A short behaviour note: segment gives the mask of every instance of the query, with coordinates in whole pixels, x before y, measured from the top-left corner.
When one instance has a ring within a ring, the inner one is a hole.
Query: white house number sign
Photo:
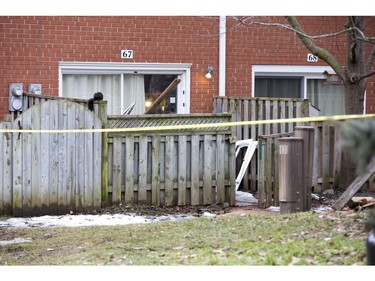
[[[121,58],[124,59],[132,59],[133,57],[133,50],[121,50]]]
[[[310,53],[308,54],[307,55],[307,62],[318,62],[318,56],[315,55],[311,53]]]

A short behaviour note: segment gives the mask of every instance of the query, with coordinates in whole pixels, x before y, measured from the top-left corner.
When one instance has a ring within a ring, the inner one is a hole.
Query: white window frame
[[[63,91],[62,79],[64,74],[117,74],[121,75],[121,93],[123,93],[123,75],[128,74],[170,74],[177,75],[181,81],[178,87],[177,93],[178,97],[177,110],[178,114],[190,114],[190,86],[191,64],[187,63],[122,63],[100,62],[59,62],[59,95],[61,98]],[[121,112],[125,111],[122,100],[124,95],[121,95]]]
[[[269,77],[281,76],[286,77],[290,76],[295,77],[302,77],[303,81],[302,90],[302,98],[307,99],[307,91],[306,87],[308,79],[325,79],[324,71],[331,72],[334,70],[329,66],[308,66],[286,65],[252,65],[252,91],[251,96],[254,97],[255,91],[255,80],[256,76]]]

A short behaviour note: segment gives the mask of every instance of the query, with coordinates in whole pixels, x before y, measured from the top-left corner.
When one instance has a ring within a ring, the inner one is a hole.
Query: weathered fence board
[[[178,137],[178,156],[179,154],[178,161],[178,205],[186,205],[187,198],[186,200],[187,193],[186,191],[187,185],[187,138],[186,134]]]
[[[212,151],[212,136],[208,135],[204,135],[203,146],[204,144],[203,167],[203,203],[206,204],[211,204],[212,190],[212,173],[211,171],[212,167],[211,158],[213,158]]]
[[[121,159],[122,151],[122,140],[121,138],[117,138],[113,140],[113,153],[112,164],[113,162],[112,169],[113,176],[112,195],[112,201],[115,202],[121,202],[122,198],[121,197],[122,188],[123,184],[122,175],[122,171],[124,167],[122,165],[122,157]]]
[[[125,150],[126,154],[125,179],[126,179],[125,184],[125,202],[134,202],[134,166],[135,165],[131,164],[135,162],[134,149],[134,137],[132,136],[128,136],[127,138],[126,136]],[[109,168],[111,166],[110,162],[109,164]]]
[[[0,134],[0,145],[7,165],[1,166],[2,184],[1,213],[12,214],[16,216],[22,216],[48,214],[60,214],[75,211],[92,209],[101,207],[101,142],[102,138],[100,134],[88,133],[56,132],[61,130],[83,129],[87,128],[93,129],[102,127],[101,120],[95,115],[80,104],[64,100],[51,100],[38,102],[11,123],[2,123],[1,127],[16,129],[21,129],[21,132]],[[22,130],[57,130],[54,132],[22,132]]]
[[[340,138],[340,133],[333,123],[325,122],[317,122],[313,124],[315,131],[315,140],[314,138],[315,146],[314,157],[313,182],[314,192],[320,192],[330,188],[337,188],[339,183],[341,166],[341,149],[339,144]]]
[[[161,135],[155,135],[152,140],[152,162],[151,160],[152,166],[152,205],[159,206],[161,203],[160,197],[161,185],[161,165],[160,161],[161,153]],[[186,198],[181,196],[184,196],[183,192],[180,193],[181,189],[179,191],[179,196],[181,204],[182,205],[186,204]],[[186,189],[186,178],[182,180],[182,182]],[[186,159],[181,156],[179,161],[186,161]],[[179,155],[183,155],[181,151]],[[182,178],[184,174],[180,174]],[[131,190],[131,186],[129,185],[129,189]]]
[[[166,137],[165,135],[165,151],[164,164],[165,162],[164,171],[165,171],[164,180],[165,184],[164,193],[165,206],[172,206],[173,204],[174,199],[173,188],[174,176],[173,174],[175,165],[174,150],[174,136],[167,135]],[[146,185],[145,184],[139,187],[139,189],[144,191],[145,193],[145,188],[141,188]],[[141,139],[144,141],[144,138]],[[141,198],[138,199],[141,200]]]
[[[0,159],[0,183],[1,187],[0,194],[0,203],[1,201],[0,210],[0,214],[8,214],[11,212],[12,204],[12,182],[11,175],[12,171],[11,167],[12,159],[12,138],[10,133],[0,133],[0,155],[3,155]],[[0,124],[0,129],[11,129],[11,123],[5,122]]]
[[[225,155],[226,150],[225,149],[225,140],[223,136],[222,135],[218,135],[216,136],[217,154],[216,161],[217,169],[216,173],[217,197],[217,203],[224,203],[225,201],[225,170],[226,172],[225,165],[225,161],[222,160],[226,158]]]

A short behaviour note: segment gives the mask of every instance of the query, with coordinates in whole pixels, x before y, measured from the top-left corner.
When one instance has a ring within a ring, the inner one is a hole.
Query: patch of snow
[[[270,206],[270,207],[265,210],[276,212],[280,212],[280,206]]]
[[[149,216],[141,216],[129,214],[103,214],[101,215],[81,215],[45,216],[25,218],[10,218],[6,220],[0,220],[0,227],[17,227],[21,228],[34,227],[72,227],[91,226],[95,225],[98,226],[123,225],[139,223],[145,223],[161,221],[176,221],[194,217],[191,215],[168,215],[151,217]]]
[[[21,238],[16,238],[12,240],[8,240],[0,241],[0,244],[1,246],[5,245],[21,243],[26,243],[34,241],[30,238],[25,238],[27,239]]]
[[[203,217],[215,217],[216,215],[216,214],[208,212],[204,212],[203,215]]]
[[[319,213],[324,212],[332,211],[333,209],[331,207],[327,206],[321,206],[315,209],[314,210],[314,211]]]
[[[322,198],[317,195],[312,193],[311,195],[312,199],[318,200],[318,201]]]
[[[257,205],[258,203],[258,201],[251,193],[239,191],[236,191],[236,206],[242,206]]]

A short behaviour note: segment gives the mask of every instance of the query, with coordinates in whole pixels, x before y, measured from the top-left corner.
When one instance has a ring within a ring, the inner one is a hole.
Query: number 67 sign
[[[126,59],[132,59],[133,57],[133,50],[121,50],[121,58]]]

